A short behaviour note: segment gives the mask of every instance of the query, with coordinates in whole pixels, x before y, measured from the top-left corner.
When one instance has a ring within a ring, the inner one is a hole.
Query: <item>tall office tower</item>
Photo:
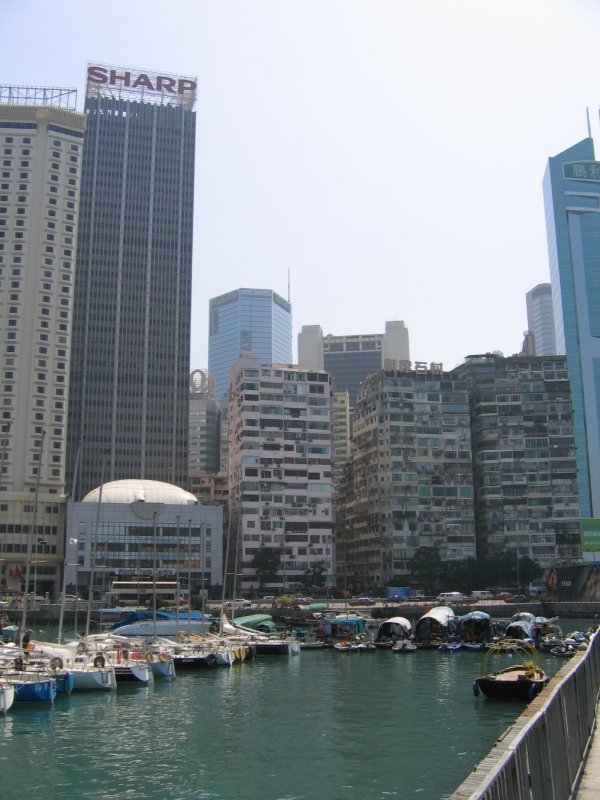
[[[334,475],[336,490],[345,468],[350,456],[350,439],[351,435],[350,422],[350,412],[349,395],[347,391],[333,393],[333,427],[334,449]]]
[[[512,552],[516,559],[527,556],[545,567],[580,558],[579,512],[573,417],[565,356],[531,356],[521,355],[505,358],[492,354],[471,356],[452,371],[452,375],[466,381],[470,398],[476,521],[478,540],[478,554],[487,557]]]
[[[76,500],[109,479],[146,478],[183,486],[187,476],[188,405],[195,127],[195,80],[100,66],[89,66],[85,110],[88,119],[82,181],[81,213],[77,255],[68,442],[68,488]]]
[[[382,370],[369,376],[361,386],[354,416],[354,428],[351,466],[346,470],[339,495],[336,530],[338,583],[356,591],[406,583],[410,568],[409,563],[419,547],[436,547],[441,560],[461,560],[475,556],[476,550],[469,403],[465,382],[433,365],[429,369],[424,365],[415,370]]]
[[[0,86],[0,145],[2,157],[0,172],[0,346],[2,374],[0,389],[0,582],[21,590],[28,546],[36,566],[31,577],[36,592],[57,594],[63,545],[65,502],[65,434],[67,419],[68,365],[72,318],[72,302],[83,138],[86,125],[85,115],[76,112],[76,90]]]
[[[317,325],[303,326],[298,336],[298,361],[300,365],[312,369],[323,369],[333,376],[335,391],[348,391],[351,409],[355,406],[359,387],[362,381],[370,374],[377,372],[387,366],[393,369],[405,366],[410,359],[408,331],[403,321],[387,321],[385,325],[385,333],[360,335],[341,336],[323,335],[321,327]]]
[[[220,464],[220,407],[211,390],[209,377],[205,370],[194,370],[190,377],[190,410],[188,469],[188,477],[197,477],[202,475],[215,474],[219,472]]]
[[[566,353],[572,395],[581,520],[600,519],[600,162],[595,161],[593,142],[589,137],[549,160],[544,179],[544,191],[557,346],[558,353]],[[582,542],[583,552],[600,554],[600,528],[594,533],[584,534]]]
[[[215,397],[219,400],[229,391],[230,372],[242,352],[254,352],[260,365],[292,362],[292,316],[290,303],[271,290],[242,288],[209,300],[209,372],[215,379]]]
[[[236,365],[232,374],[230,409],[230,428],[236,435],[230,437],[229,477],[230,481],[230,555],[234,558],[227,570],[241,572],[241,586],[245,591],[267,588],[277,591],[301,589],[306,583],[331,587],[335,584],[333,528],[332,433],[332,394],[330,377],[322,371],[309,371],[289,365],[260,366],[248,356]]]
[[[526,300],[528,329],[533,335],[534,355],[540,356],[557,354],[554,324],[554,315],[551,284],[545,283],[536,286],[526,294]]]

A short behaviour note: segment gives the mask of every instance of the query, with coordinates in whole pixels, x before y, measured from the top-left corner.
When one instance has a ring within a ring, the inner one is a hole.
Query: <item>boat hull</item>
[[[54,678],[30,680],[23,680],[16,678],[10,681],[14,688],[14,702],[45,702],[53,703],[57,694],[57,684]]]
[[[541,691],[548,681],[548,677],[542,673],[541,677],[529,678],[517,667],[500,673],[494,673],[477,678],[475,683],[481,692],[488,698],[502,700],[515,700],[529,702]]]
[[[6,714],[13,704],[15,697],[15,687],[7,683],[0,685],[0,713]]]
[[[103,668],[75,669],[72,673],[74,680],[74,684],[73,691],[79,691],[112,690],[116,689],[116,679],[114,671],[111,667]]]

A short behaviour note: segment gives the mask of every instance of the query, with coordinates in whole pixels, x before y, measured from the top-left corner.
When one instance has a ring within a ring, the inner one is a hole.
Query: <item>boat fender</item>
[[[64,665],[63,662],[62,658],[58,657],[53,657],[50,661],[50,665],[51,669],[56,670],[62,670]]]
[[[206,657],[206,664],[209,666],[216,666],[217,662],[217,657],[215,654],[211,653]]]
[[[171,660],[170,659],[167,653],[161,652],[160,652],[158,656],[159,661],[163,663],[167,663]]]
[[[528,695],[530,700],[534,700],[532,699],[536,696],[539,687],[535,684],[531,684],[528,690]]]
[[[102,668],[105,666],[106,662],[104,655],[100,654],[98,654],[94,659],[93,663],[96,668]]]
[[[477,681],[474,681],[473,684],[473,693],[475,697],[479,697],[480,695],[480,690]]]
[[[151,665],[153,662],[153,656],[151,652],[147,652],[145,658],[147,663]]]

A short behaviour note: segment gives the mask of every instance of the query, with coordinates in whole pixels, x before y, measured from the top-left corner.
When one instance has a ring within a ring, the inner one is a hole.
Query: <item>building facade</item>
[[[566,353],[572,400],[581,516],[583,520],[600,519],[600,199],[600,163],[595,160],[593,141],[588,138],[550,159],[544,176],[544,192],[552,290],[558,353]],[[600,527],[583,538],[583,548],[590,558],[600,551]]]
[[[578,493],[573,416],[565,356],[528,357],[523,355],[506,358],[491,354],[470,357],[451,373],[466,382],[470,400],[478,555],[490,556],[512,552],[516,559],[527,556],[545,567],[578,560],[581,556]]]
[[[222,584],[223,507],[218,504],[200,505],[194,496],[178,487],[155,481],[127,480],[106,483],[91,492],[80,502],[69,502],[67,552],[67,586],[94,592],[94,597],[109,592],[114,581],[132,580],[151,581],[155,575],[157,579],[179,582],[191,595],[217,593]]]
[[[529,354],[540,356],[557,354],[554,321],[554,314],[551,283],[544,283],[536,286],[526,294],[526,300],[528,331],[533,335],[533,351]]]
[[[227,572],[237,572],[237,588],[249,592],[264,588],[285,592],[312,585],[333,586],[335,582],[334,513],[332,467],[332,396],[330,376],[321,371],[310,371],[291,365],[249,366],[247,359],[234,368],[229,405],[230,552],[233,556]],[[257,565],[265,555],[270,556],[271,571],[261,575]]]
[[[414,370],[382,370],[368,377],[361,386],[355,411],[351,462],[347,468],[338,494],[337,525],[337,564],[338,584],[356,592],[392,585],[404,585],[410,573],[410,561],[420,547],[436,548],[441,560],[462,560],[476,555],[473,479],[468,395],[464,381],[442,371],[440,364],[420,365]]]
[[[75,111],[76,91],[26,87],[0,87],[0,346],[2,370],[0,389],[0,582],[19,590],[24,584],[28,563],[35,560],[36,592],[57,595],[63,548],[65,509],[65,441],[67,422],[72,311],[81,172],[86,117]]]
[[[202,370],[195,370],[190,377],[190,386],[188,472],[188,477],[219,473],[220,467],[220,406],[211,393],[207,373]]]
[[[215,398],[220,401],[229,391],[230,372],[242,352],[254,352],[260,365],[292,362],[292,315],[290,303],[271,290],[242,288],[209,300],[209,360],[208,369],[215,382]]]
[[[77,251],[78,275],[75,291],[68,444],[68,489],[76,500],[107,480],[140,477],[183,485],[187,478],[188,409],[195,128],[195,80],[99,66],[89,66],[85,108],[88,123],[83,168],[80,222]]]
[[[298,336],[298,362],[309,369],[323,369],[333,376],[335,391],[348,391],[351,409],[355,406],[360,385],[367,376],[384,368],[387,361],[393,370],[410,360],[408,331],[403,321],[387,321],[385,325],[385,333],[342,336],[324,335],[320,326],[316,325],[303,326]]]

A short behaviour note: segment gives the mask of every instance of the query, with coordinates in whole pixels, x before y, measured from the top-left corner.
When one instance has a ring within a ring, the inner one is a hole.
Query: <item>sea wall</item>
[[[587,651],[577,654],[552,679],[543,692],[530,703],[524,713],[501,736],[488,756],[478,764],[473,772],[451,796],[451,800],[538,800],[544,798],[555,800],[566,800],[573,797],[581,777],[585,760],[596,724],[596,708],[600,693],[600,630],[594,634]]]

